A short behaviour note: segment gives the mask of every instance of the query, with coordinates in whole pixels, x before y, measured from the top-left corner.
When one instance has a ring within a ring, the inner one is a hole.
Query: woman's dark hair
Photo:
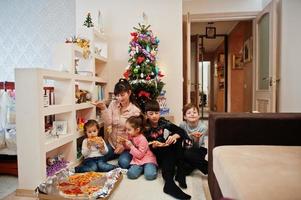
[[[94,120],[91,119],[87,121],[84,125],[84,132],[87,137],[87,132],[86,134],[87,129],[93,126],[96,126],[98,131],[100,130],[100,127],[97,121],[95,120]]]
[[[155,100],[150,100],[152,101],[148,101],[145,105],[145,112],[149,111],[153,111],[157,112],[160,111],[160,107],[158,102]]]
[[[131,89],[131,86],[127,80],[123,78],[121,78],[115,85],[114,90],[114,94],[117,95],[123,92],[126,92],[131,91],[132,87]]]
[[[114,90],[114,94],[115,96],[123,92],[127,92],[131,91],[130,99],[129,99],[131,103],[135,103],[134,97],[133,95],[132,88],[130,84],[126,79],[122,78],[120,78],[118,82],[115,85]]]
[[[145,119],[143,115],[141,114],[138,116],[133,116],[129,117],[126,121],[127,123],[131,124],[132,127],[136,129],[136,128],[140,128],[141,132],[143,132],[144,131]]]

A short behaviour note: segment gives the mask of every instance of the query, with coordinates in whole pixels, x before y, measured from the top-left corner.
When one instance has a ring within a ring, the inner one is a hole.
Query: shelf
[[[94,56],[95,60],[99,62],[106,63],[107,62],[107,58],[103,57],[104,56],[94,54]]]
[[[42,112],[44,116],[52,115],[57,114],[65,113],[67,112],[71,112],[73,108],[73,106],[71,105],[51,105],[47,107],[44,107]]]
[[[22,131],[23,134],[19,134],[17,142],[18,150],[18,171],[19,189],[34,190],[36,186],[46,180],[47,158],[55,158],[58,154],[63,154],[65,160],[70,162],[68,166],[74,166],[79,164],[83,159],[77,159],[77,150],[83,138],[84,134],[77,131],[77,120],[98,119],[98,110],[89,102],[76,104],[76,87],[91,92],[92,102],[98,99],[98,93],[107,93],[105,85],[107,84],[108,71],[104,69],[108,60],[108,42],[105,36],[93,29],[85,29],[87,34],[78,34],[84,37],[90,35],[90,49],[91,53],[88,59],[84,59],[83,54],[83,49],[74,43],[61,43],[54,46],[53,61],[53,65],[52,69],[38,68],[17,68],[15,71],[15,79],[18,96],[16,100],[17,129]],[[45,135],[45,129],[54,121],[63,121],[67,122],[67,134],[62,134],[57,137]],[[54,100],[55,104],[44,107],[44,85],[53,87]],[[35,162],[28,162],[29,157],[35,158]],[[99,122],[101,127],[105,126],[103,122]],[[75,74],[76,70],[83,74]],[[29,138],[36,138],[30,141]]]
[[[75,106],[76,111],[77,110],[90,109],[94,107],[95,106],[90,103],[92,102],[85,102],[87,103],[83,103],[77,104]]]
[[[92,76],[88,76],[80,75],[76,74],[75,76],[74,74],[74,79],[77,81],[92,82],[94,81],[94,77]]]
[[[39,71],[42,75],[44,79],[48,79],[61,80],[71,80],[72,76],[69,72],[56,71],[54,70],[40,69]]]
[[[47,138],[46,137],[45,146],[45,151],[47,152],[59,147],[70,142],[72,142],[74,137],[72,133],[69,133],[65,135],[59,135],[59,137],[51,136]]]
[[[106,83],[108,82],[103,79],[104,78],[98,77],[94,77],[94,81],[97,83],[107,84]]]
[[[105,35],[94,29],[93,28],[93,33],[96,37],[96,38],[105,42],[107,42],[107,37]]]

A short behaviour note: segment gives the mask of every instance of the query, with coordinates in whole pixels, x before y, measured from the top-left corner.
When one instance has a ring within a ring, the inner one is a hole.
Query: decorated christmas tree
[[[83,26],[85,26],[89,28],[92,27],[94,27],[94,25],[92,21],[91,15],[92,14],[88,13],[84,23]]]
[[[129,48],[128,52],[130,57],[128,61],[128,65],[123,75],[127,79],[128,79],[132,87],[132,90],[135,97],[137,103],[144,112],[144,106],[146,102],[152,99],[156,99],[159,95],[164,85],[164,83],[160,80],[164,76],[157,65],[157,61],[156,57],[158,49],[159,39],[154,35],[150,29],[150,25],[139,24],[138,23],[139,27],[134,27],[135,31],[131,33],[131,40],[129,44]]]

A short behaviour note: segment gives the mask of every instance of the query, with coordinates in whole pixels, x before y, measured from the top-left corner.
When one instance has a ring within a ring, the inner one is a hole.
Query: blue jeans
[[[105,156],[99,156],[101,157],[96,157],[88,158],[83,161],[83,164],[77,167],[75,167],[75,172],[78,173],[88,172],[92,171],[99,172],[107,172],[116,168],[117,166],[107,163],[106,160]]]
[[[131,165],[131,166],[128,170],[127,175],[129,179],[137,179],[143,172],[144,170],[144,176],[146,180],[152,180],[156,179],[157,175],[157,168],[155,164],[151,163],[147,163],[143,165]]]
[[[114,151],[114,150],[110,144],[107,145],[108,148],[108,152],[105,156],[107,161],[108,160],[112,160],[118,158],[118,164],[121,168],[128,169],[130,167],[130,163],[132,159],[132,155],[128,152],[130,151],[126,151],[122,152],[119,156],[119,154],[115,154]]]

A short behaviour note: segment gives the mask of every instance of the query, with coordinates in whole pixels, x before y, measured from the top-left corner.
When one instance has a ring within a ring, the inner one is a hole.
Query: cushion
[[[245,145],[237,146],[221,146],[213,148],[213,170],[224,197],[227,197],[235,199],[242,199],[246,200],[250,199],[254,200],[267,199],[301,199],[301,146],[261,146],[253,145],[249,146]]]

